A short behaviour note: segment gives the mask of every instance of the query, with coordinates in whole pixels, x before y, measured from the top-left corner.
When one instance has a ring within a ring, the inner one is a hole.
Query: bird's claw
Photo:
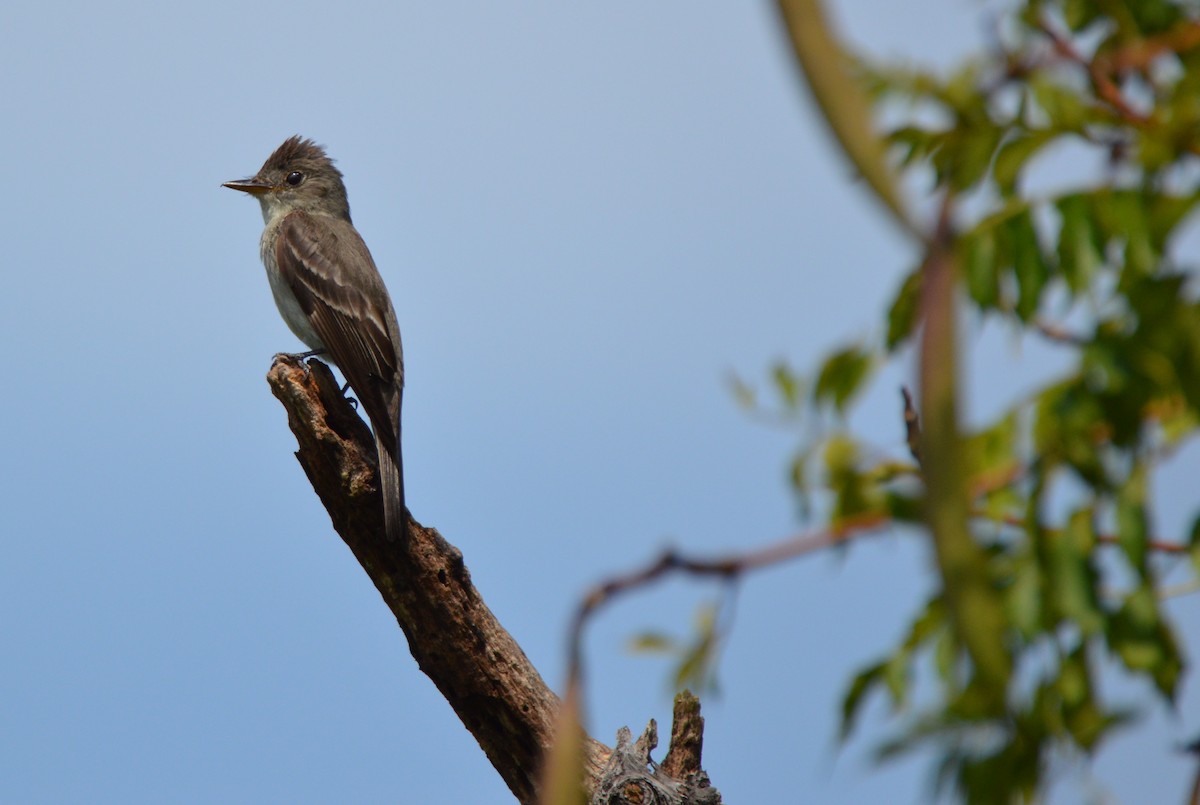
[[[305,352],[295,353],[279,352],[274,355],[272,361],[273,363],[281,361],[285,361],[295,363],[301,363],[305,361],[309,358],[316,357],[323,355],[326,350],[310,350]]]
[[[353,406],[356,411],[358,410],[359,404],[357,399],[350,396],[346,396],[347,401]],[[341,388],[341,393],[345,396],[350,387],[349,381]]]

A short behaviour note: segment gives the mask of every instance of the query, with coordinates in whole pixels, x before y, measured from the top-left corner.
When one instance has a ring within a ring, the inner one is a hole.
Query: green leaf
[[[630,651],[637,653],[652,653],[673,654],[679,652],[679,645],[673,638],[663,633],[655,632],[644,632],[634,636],[629,640],[628,647]]]
[[[1063,131],[1081,131],[1085,123],[1092,122],[1093,113],[1089,111],[1080,94],[1076,89],[1062,85],[1047,77],[1046,73],[1034,74],[1029,84],[1035,102],[1045,115],[1051,128]]]
[[[988,480],[1013,474],[1020,465],[1017,449],[1019,411],[1014,408],[989,427],[975,433],[967,439],[965,448],[968,477],[974,480],[983,477]]]
[[[1043,537],[1048,544],[1049,564],[1048,587],[1058,612],[1065,620],[1074,622],[1086,638],[1099,633],[1104,629],[1105,620],[1098,594],[1099,575],[1093,563],[1093,558],[1096,541],[1092,525],[1093,511],[1086,507],[1072,513],[1065,528],[1060,532],[1046,532]]]
[[[1120,718],[1105,713],[1096,698],[1088,660],[1086,643],[1081,643],[1075,650],[1062,658],[1055,687],[1060,703],[1063,724],[1076,744],[1088,751],[1094,750],[1108,730]]]
[[[1126,270],[1122,273],[1134,276],[1151,274],[1157,266],[1159,256],[1151,235],[1143,196],[1139,192],[1122,190],[1105,190],[1094,193],[1090,198],[1094,219],[1105,240],[1124,242],[1124,262]]]
[[[692,643],[682,649],[680,662],[673,679],[675,689],[691,688],[697,690],[713,690],[716,684],[714,669],[719,641],[716,627],[717,623],[717,611],[714,605],[707,604],[699,608],[696,617],[697,632]]]
[[[831,520],[835,523],[867,512],[881,510],[883,503],[879,489],[866,478],[860,469],[860,451],[856,442],[842,435],[835,435],[828,440],[825,446],[824,455],[827,485],[835,497]]]
[[[895,492],[890,492],[885,495],[886,510],[893,521],[900,523],[918,523],[923,521],[923,514],[924,502],[922,498],[909,496]]]
[[[1140,33],[1144,36],[1162,33],[1178,23],[1182,17],[1182,7],[1188,4],[1164,0],[1141,0],[1127,5],[1128,12],[1135,20]]]
[[[899,164],[903,167],[926,159],[941,146],[944,136],[942,132],[933,132],[917,126],[903,126],[890,132],[886,138],[890,148],[896,154]]]
[[[1106,637],[1110,648],[1130,671],[1149,676],[1157,689],[1168,701],[1174,701],[1183,667],[1183,661],[1173,632],[1161,618],[1155,593],[1151,586],[1142,585],[1127,595],[1121,608],[1110,617]]]
[[[735,374],[730,376],[729,381],[730,386],[735,399],[738,405],[745,409],[753,409],[757,407],[757,395],[755,389]]]
[[[934,663],[936,671],[943,682],[951,687],[955,682],[956,668],[961,649],[961,645],[955,638],[952,630],[944,628],[938,636],[934,648]]]
[[[785,364],[781,362],[775,365],[772,374],[772,378],[785,408],[796,409],[800,404],[802,396],[802,380]]]
[[[919,268],[911,271],[905,279],[893,300],[888,313],[888,328],[886,346],[890,353],[909,339],[915,330],[919,309],[919,300],[921,284],[921,273]]]
[[[805,490],[808,488],[807,477],[807,462],[809,457],[807,451],[794,456],[790,466],[790,470],[789,475],[791,483],[794,489],[799,490]]]
[[[1045,129],[1021,134],[1007,141],[998,151],[993,168],[993,176],[1002,195],[1009,196],[1016,192],[1016,184],[1021,173],[1031,159],[1044,147],[1055,139],[1056,133]]]
[[[797,497],[802,518],[806,519],[811,513],[811,498],[813,490],[808,477],[809,466],[816,446],[809,446],[799,451],[792,459],[789,469],[789,479]]]
[[[1009,621],[1012,627],[1027,640],[1031,641],[1041,632],[1043,615],[1042,600],[1042,575],[1032,552],[1024,552],[1016,557],[1012,575],[1012,580],[1005,593],[1005,603]]]
[[[911,676],[909,671],[910,659],[909,652],[902,650],[892,655],[884,665],[883,680],[891,697],[893,708],[897,710],[903,707],[907,701],[908,691]]]
[[[1072,31],[1079,31],[1091,24],[1100,15],[1100,11],[1095,0],[1064,0],[1062,12],[1064,20]]]
[[[983,309],[994,309],[1000,306],[1001,300],[1000,276],[1001,272],[1001,260],[997,247],[996,232],[990,228],[982,228],[961,239],[960,244],[962,251],[961,264],[965,273],[966,288],[971,298]]]
[[[1180,196],[1156,193],[1149,199],[1148,210],[1148,225],[1151,242],[1159,252],[1165,249],[1170,238],[1184,218],[1192,212],[1200,198],[1200,193]]]
[[[886,665],[886,662],[877,662],[860,670],[853,679],[842,701],[841,710],[841,721],[839,733],[839,740],[844,741],[852,734],[858,714],[867,694],[877,687],[882,680]]]
[[[968,60],[951,73],[942,85],[938,97],[948,106],[957,113],[958,117],[970,122],[976,122],[987,117],[986,101],[980,90],[980,68],[978,64]]]
[[[1104,243],[1092,220],[1091,207],[1085,197],[1079,194],[1072,194],[1059,199],[1056,205],[1061,217],[1061,224],[1059,232],[1058,255],[1060,269],[1071,291],[1078,294],[1088,288],[1096,272],[1103,263]]]
[[[1012,245],[1013,265],[1018,287],[1018,296],[1015,308],[1017,314],[1023,321],[1029,321],[1038,311],[1042,292],[1051,274],[1051,269],[1044,258],[1031,212],[1027,209],[1009,220],[1006,227]]]
[[[931,154],[931,161],[937,173],[939,184],[945,184],[957,192],[966,192],[981,182],[986,175],[1002,136],[1001,130],[984,119],[961,122],[956,128],[946,133],[942,147]]]
[[[1074,377],[1048,387],[1036,396],[1035,418],[1033,431],[1035,448],[1041,462],[1047,470],[1062,462],[1068,463],[1087,484],[1104,489],[1108,484],[1106,469],[1101,457],[1097,436],[1106,429],[1106,422],[1099,401],[1080,377]]]
[[[1124,283],[1128,305],[1133,315],[1122,322],[1123,326],[1111,326],[1099,331],[1094,348],[1108,350],[1111,363],[1127,374],[1124,385],[1111,384],[1104,404],[1114,426],[1114,442],[1130,446],[1140,439],[1147,408],[1153,403],[1160,409],[1165,401],[1181,393],[1192,408],[1200,408],[1200,306],[1191,300],[1184,275],[1161,273],[1157,275],[1128,278]]]
[[[815,404],[831,402],[837,411],[843,411],[848,403],[861,388],[863,382],[869,375],[874,363],[873,355],[866,351],[857,347],[851,347],[832,353],[820,369],[815,385],[813,395]]]
[[[945,602],[941,596],[935,596],[929,600],[921,614],[913,623],[903,644],[904,650],[915,651],[932,638],[947,625],[947,615]]]
[[[1139,462],[1118,491],[1116,503],[1117,543],[1132,567],[1142,579],[1147,579],[1150,571],[1147,560],[1149,548],[1148,521],[1146,510],[1146,476],[1145,465]]]

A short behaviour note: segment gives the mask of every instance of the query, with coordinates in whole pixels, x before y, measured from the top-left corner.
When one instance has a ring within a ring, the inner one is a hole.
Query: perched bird
[[[226,182],[222,186],[249,193],[260,201],[265,226],[259,246],[277,308],[290,329],[309,349],[337,365],[368,416],[376,442],[387,539],[403,539],[407,528],[401,452],[401,409],[404,374],[400,333],[391,300],[366,244],[353,226],[342,174],[321,146],[294,135],[276,149],[252,178]]]

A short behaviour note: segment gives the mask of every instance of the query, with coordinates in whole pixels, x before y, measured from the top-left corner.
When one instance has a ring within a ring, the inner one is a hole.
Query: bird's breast
[[[311,350],[322,350],[326,348],[288,283],[279,269],[275,254],[275,249],[278,230],[282,216],[273,222],[269,222],[264,231],[260,246],[261,254],[274,300],[281,316],[291,331]]]

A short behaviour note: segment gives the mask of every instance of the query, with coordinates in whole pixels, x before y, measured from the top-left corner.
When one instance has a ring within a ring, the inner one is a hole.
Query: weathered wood
[[[671,738],[667,754],[661,766],[662,770],[673,778],[684,779],[689,774],[699,773],[701,769],[704,721],[700,714],[700,703],[698,698],[689,691],[685,690],[675,696]]]
[[[431,679],[465,725],[519,801],[533,804],[543,755],[552,740],[559,702],[510,634],[501,626],[473,585],[461,552],[433,530],[410,518],[407,540],[390,544],[385,537],[382,507],[375,478],[376,456],[371,432],[341,391],[329,369],[316,360],[304,364],[285,356],[278,356],[268,375],[269,386],[288,412],[289,424],[300,445],[296,456],[333,521],[334,528],[354,554],[394,614],[422,671]],[[589,740],[585,748],[588,769],[593,778],[610,751],[598,742]]]
[[[696,764],[676,775],[667,771],[666,763],[660,766],[653,763],[650,755],[657,745],[657,725],[653,718],[637,741],[632,741],[632,732],[625,726],[618,731],[617,744],[602,771],[589,805],[722,805],[720,792],[711,786],[707,775],[699,766],[699,741],[694,729],[702,730],[703,721],[699,717],[699,702],[690,692],[677,695],[672,734],[682,736],[677,751],[674,737],[668,759],[675,757],[675,764]]]
[[[411,654],[467,727],[519,802],[536,803],[542,762],[554,738],[560,703],[510,634],[501,626],[472,583],[461,552],[438,533],[409,517],[407,539],[388,542],[376,477],[376,453],[372,435],[325,365],[313,359],[306,364],[287,355],[278,355],[267,376],[269,385],[288,413],[289,425],[299,443],[297,458],[331,518],[334,527],[373,582],[407,638]],[[703,723],[695,697],[682,693],[676,701],[672,746],[666,760],[675,775],[653,765],[648,756],[657,740],[653,722],[640,741],[631,745],[627,728],[621,734],[625,742],[615,751],[588,737],[584,745],[584,784],[594,803],[662,802],[674,805],[720,805],[720,796],[699,766]],[[637,799],[661,791],[668,792],[669,799]]]

